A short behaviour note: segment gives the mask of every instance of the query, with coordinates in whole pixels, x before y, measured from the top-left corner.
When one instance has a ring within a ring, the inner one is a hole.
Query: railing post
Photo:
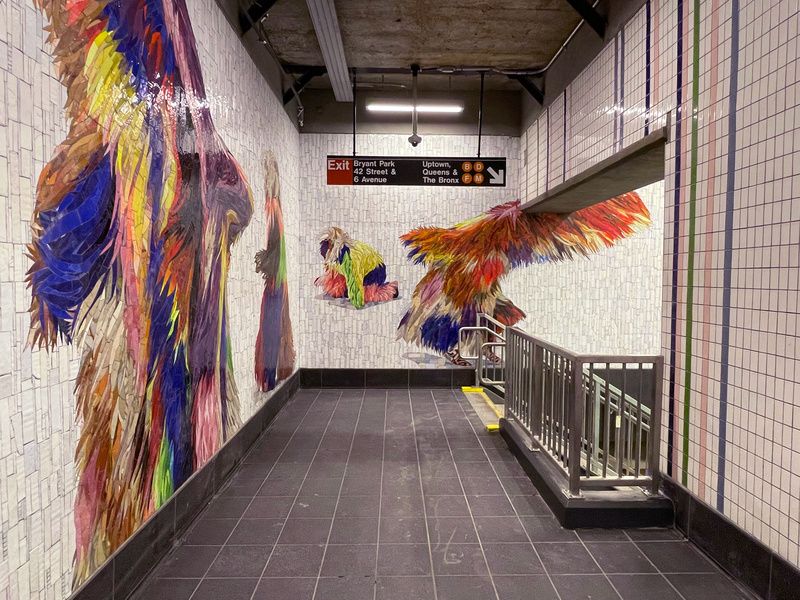
[[[662,389],[663,381],[663,357],[658,357],[653,364],[654,390],[653,408],[651,412],[650,430],[649,434],[650,442],[648,461],[648,465],[651,477],[651,493],[656,496],[659,492],[660,480],[660,446],[661,424]]]
[[[475,363],[475,386],[480,388],[482,384],[480,374],[481,369],[480,350],[481,343],[480,342],[477,344],[478,350],[478,356]],[[475,326],[480,328],[481,324],[481,313],[478,312],[476,315],[476,319]],[[476,337],[480,333],[476,331]],[[482,334],[481,335],[481,340],[483,339]]]
[[[573,360],[573,372],[572,376],[573,388],[571,419],[569,434],[569,460],[568,464],[569,478],[569,491],[572,496],[580,495],[581,457],[581,451],[583,432],[583,425],[585,413],[585,404],[582,381],[583,362],[579,360]]]
[[[532,369],[531,396],[529,400],[529,412],[530,418],[529,429],[534,437],[541,438],[542,414],[543,392],[543,348],[534,341],[532,345],[531,357],[533,362]]]

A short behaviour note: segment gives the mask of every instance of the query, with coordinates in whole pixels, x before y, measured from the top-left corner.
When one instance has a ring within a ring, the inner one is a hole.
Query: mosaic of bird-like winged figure
[[[273,154],[269,153],[265,161],[265,178],[266,198],[265,202],[266,238],[266,248],[258,252],[255,257],[256,271],[262,275],[264,282],[259,325],[255,353],[255,377],[260,390],[267,391],[274,389],[276,383],[290,376],[295,367],[295,353],[289,303],[286,247],[283,218],[280,196],[280,180],[277,162]]]
[[[486,313],[509,327],[525,318],[525,314],[504,295],[500,286],[501,279],[512,269],[523,266],[565,260],[594,253],[650,225],[649,211],[637,193],[628,193],[566,215],[522,212],[519,200],[492,207],[485,213],[450,228],[422,227],[403,235],[401,239],[409,249],[408,256],[413,262],[427,266],[429,270],[413,291],[411,306],[400,322],[397,337],[443,354],[456,365],[465,366],[469,364],[460,354],[474,355],[479,334],[472,332],[465,334],[466,348],[458,348],[459,329],[463,326],[475,326],[477,313]]]
[[[215,130],[208,105],[195,42],[184,0],[35,0],[46,15],[59,76],[67,90],[66,114],[70,131],[40,175],[29,250],[33,263],[27,278],[32,291],[30,343],[51,349],[60,340],[81,345],[82,356],[75,386],[77,417],[82,428],[75,455],[79,480],[75,503],[76,547],[74,581],[80,584],[223,443],[238,422],[238,404],[233,378],[225,293],[231,245],[252,216],[252,197],[242,172]]]

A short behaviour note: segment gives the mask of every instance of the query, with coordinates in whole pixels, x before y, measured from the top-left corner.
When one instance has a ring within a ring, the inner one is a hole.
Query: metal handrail
[[[515,326],[506,328],[487,315],[480,314],[475,327],[463,328],[484,335],[494,335],[499,340],[476,345],[476,382],[504,389],[506,400],[506,418],[528,436],[531,446],[542,450],[564,473],[570,495],[580,494],[581,489],[629,485],[647,486],[657,492],[660,424],[661,380],[663,357],[655,355],[623,355],[579,354],[530,335]],[[503,379],[486,377],[483,357],[485,348],[501,348],[505,354]],[[621,387],[610,384],[611,376],[621,377]],[[500,326],[501,335],[486,324]],[[631,389],[638,383],[638,390]]]
[[[499,368],[495,362],[489,365],[484,363],[485,350],[489,348],[496,348],[505,349],[506,345],[505,333],[507,329],[505,325],[485,313],[478,313],[475,326],[460,327],[458,338],[461,357],[467,360],[475,361],[475,386],[491,386],[504,393],[504,381],[496,378],[497,372]],[[475,344],[477,354],[473,355],[466,354],[464,350],[467,346],[463,335],[470,332],[479,336],[480,342]],[[486,341],[488,335],[498,341]],[[487,376],[490,369],[494,377]]]

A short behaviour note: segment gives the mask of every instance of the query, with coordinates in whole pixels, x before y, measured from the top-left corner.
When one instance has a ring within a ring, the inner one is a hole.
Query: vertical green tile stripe
[[[682,474],[682,482],[685,487],[688,481],[689,438],[690,429],[689,424],[691,392],[692,358],[694,265],[698,159],[698,118],[699,72],[700,21],[700,0],[694,0],[693,8],[692,107],[691,121],[692,125],[690,155],[690,179],[689,222],[687,268],[686,327],[685,376],[684,389],[684,404]]]

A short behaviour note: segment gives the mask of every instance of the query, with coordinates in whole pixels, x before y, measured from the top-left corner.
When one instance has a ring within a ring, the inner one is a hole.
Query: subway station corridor
[[[0,0],[0,600],[800,600],[800,0]]]
[[[460,390],[301,389],[248,454],[227,485],[198,518],[176,548],[161,562],[137,599],[166,598],[173,600],[509,600],[638,600],[743,600],[751,598],[673,529],[567,530],[560,526],[498,433],[488,433]]]

